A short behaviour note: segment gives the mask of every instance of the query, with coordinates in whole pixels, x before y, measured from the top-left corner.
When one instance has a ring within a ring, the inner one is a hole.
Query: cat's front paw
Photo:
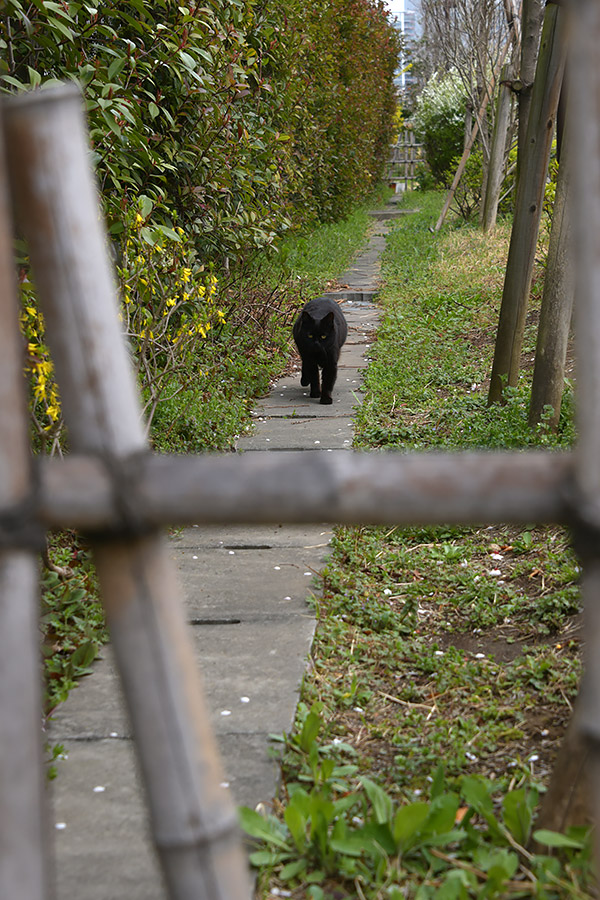
[[[326,396],[328,395],[323,394],[320,399],[320,404],[324,405],[328,405],[332,404],[333,401],[331,396]]]
[[[316,389],[311,389],[310,396],[312,398],[318,398],[322,395],[321,394],[320,390]]]
[[[310,380],[309,378],[301,377],[300,383],[302,387],[308,386],[310,384]]]

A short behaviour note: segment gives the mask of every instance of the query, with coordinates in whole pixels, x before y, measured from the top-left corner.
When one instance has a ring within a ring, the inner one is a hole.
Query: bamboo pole
[[[573,102],[572,140],[570,146],[573,162],[574,204],[573,227],[574,234],[576,285],[575,319],[578,356],[578,431],[576,483],[580,499],[581,524],[577,534],[583,563],[582,582],[585,624],[585,670],[579,698],[578,721],[589,751],[588,774],[592,788],[590,803],[596,824],[600,821],[600,410],[600,249],[598,243],[600,228],[600,67],[598,63],[598,42],[600,38],[600,7],[596,0],[580,0],[573,18],[572,52],[569,61],[569,72],[573,74],[573,88],[569,95]],[[600,835],[596,827],[596,858],[600,859]]]
[[[21,226],[27,240],[73,450],[100,455],[113,472],[113,488],[121,505],[123,531],[135,533],[135,513],[121,500],[125,485],[118,475],[121,461],[146,449],[134,382],[118,323],[114,289],[92,176],[80,92],[71,85],[6,100],[5,124],[10,170]],[[210,731],[193,655],[185,629],[182,607],[166,547],[157,531],[148,534],[93,542],[99,578],[150,809],[154,840],[171,897],[180,900],[248,900],[249,882],[233,802],[220,786],[223,779],[214,739]]]
[[[573,476],[572,454],[543,452],[426,454],[376,453],[282,451],[274,453],[189,457],[148,455],[123,472],[130,493],[127,505],[136,507],[139,522],[149,529],[164,524],[288,523],[315,522],[390,524],[570,522],[569,487]],[[117,532],[122,525],[122,502],[115,496],[110,473],[100,460],[72,455],[63,459],[47,459],[41,468],[39,516],[46,528],[75,527],[86,532]]]
[[[8,214],[6,168],[0,132],[0,408],[2,415],[0,434],[0,516],[2,536],[0,554],[0,745],[2,749],[0,774],[0,897],[42,900],[50,896],[49,857],[46,844],[47,821],[42,753],[42,714],[38,608],[38,579],[34,531],[28,533],[25,517],[31,502],[32,485],[26,408],[12,251],[12,229]]]

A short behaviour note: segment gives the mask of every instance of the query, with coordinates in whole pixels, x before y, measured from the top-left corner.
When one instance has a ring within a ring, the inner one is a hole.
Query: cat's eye
[[[309,333],[308,336],[311,340],[313,338],[313,334],[311,333]]]
[[[325,340],[327,336],[326,334],[322,334],[321,337],[322,340]]]

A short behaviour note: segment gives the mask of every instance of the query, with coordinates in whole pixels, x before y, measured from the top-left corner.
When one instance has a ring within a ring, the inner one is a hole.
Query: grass
[[[567,837],[535,832],[537,813],[578,686],[580,671],[579,568],[561,528],[494,526],[474,528],[339,528],[315,603],[318,628],[295,731],[279,738],[283,751],[284,785],[272,817],[260,820],[245,812],[246,831],[263,841],[253,860],[261,870],[259,896],[287,895],[296,898],[379,898],[587,897],[595,891],[586,832],[575,828]],[[407,200],[421,212],[402,218],[389,240],[384,262],[383,316],[366,379],[366,396],[356,418],[356,446],[363,448],[425,449],[567,447],[573,442],[572,395],[568,385],[558,432],[527,427],[527,406],[541,276],[538,269],[524,346],[522,379],[504,407],[487,408],[487,390],[509,235],[507,223],[485,238],[475,227],[451,225],[439,234],[431,233],[443,197],[417,194]],[[536,854],[531,847],[532,834],[555,850]]]

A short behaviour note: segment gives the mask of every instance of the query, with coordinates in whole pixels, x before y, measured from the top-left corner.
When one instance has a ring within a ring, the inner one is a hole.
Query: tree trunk
[[[507,379],[509,385],[514,386],[518,380],[521,350],[537,241],[542,209],[546,176],[566,55],[566,43],[564,39],[564,10],[555,5],[549,5],[546,9],[542,38],[528,124],[526,152],[518,183],[515,214],[508,257],[488,399],[489,404],[501,400],[503,395],[503,381]]]
[[[537,343],[529,416],[529,423],[533,427],[540,421],[545,407],[550,405],[554,411],[548,423],[554,430],[558,425],[564,382],[564,374],[569,333],[573,305],[574,285],[570,238],[570,219],[567,199],[569,191],[568,150],[565,142],[559,170],[555,201]]]
[[[487,184],[484,196],[482,223],[483,231],[487,232],[493,228],[496,222],[498,206],[503,178],[507,135],[510,121],[511,101],[511,90],[508,83],[511,77],[511,67],[509,63],[503,70],[499,90],[496,118],[489,160]]]

